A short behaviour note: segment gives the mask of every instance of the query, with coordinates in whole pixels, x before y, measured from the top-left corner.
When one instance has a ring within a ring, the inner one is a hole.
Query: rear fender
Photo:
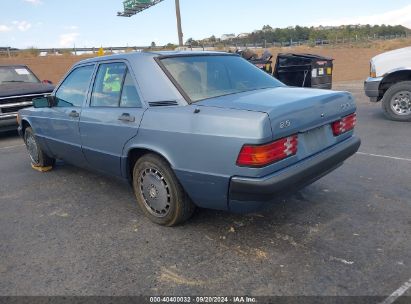
[[[174,170],[174,167],[170,157],[166,151],[160,147],[155,147],[148,145],[140,144],[133,144],[125,148],[125,152],[122,158],[121,163],[121,168],[122,176],[126,178],[130,181],[132,180],[132,173],[133,165],[131,157],[133,151],[138,150],[142,152],[141,156],[147,153],[151,153],[159,155],[169,163],[170,167]]]
[[[145,145],[131,145],[128,149],[125,157],[122,158],[121,165],[122,175],[132,184],[132,178],[133,164],[136,160],[131,157],[133,151],[137,150],[142,152],[141,153],[140,157],[147,153],[153,153],[160,156],[166,160],[169,164],[183,188],[195,204],[199,207],[216,209],[221,210],[228,210],[227,197],[227,191],[229,183],[229,177],[202,173],[176,169],[171,161],[171,157],[162,148]]]

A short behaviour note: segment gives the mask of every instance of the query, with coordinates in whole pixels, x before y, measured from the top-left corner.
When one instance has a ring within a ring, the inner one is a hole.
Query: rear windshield
[[[33,74],[31,71],[24,67],[0,67],[0,84],[13,83],[40,83],[39,79],[35,76]]]
[[[262,71],[242,58],[237,56],[216,55],[218,56],[189,56],[165,58],[161,60],[162,63],[177,83],[190,99],[193,102],[201,100],[225,95],[261,89],[283,86],[283,84],[270,75]]]

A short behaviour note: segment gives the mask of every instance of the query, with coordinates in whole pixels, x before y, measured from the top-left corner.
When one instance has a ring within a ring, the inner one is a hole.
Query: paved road
[[[128,185],[114,179],[61,164],[50,173],[39,173],[31,170],[25,149],[15,134],[2,135],[0,141],[0,295],[199,295],[235,295],[239,294],[260,295],[389,295],[411,278],[411,149],[410,124],[389,121],[384,118],[379,104],[369,104],[363,94],[360,82],[338,84],[338,88],[353,91],[359,104],[357,133],[363,140],[361,152],[347,161],[341,168],[298,193],[280,200],[266,212],[244,216],[200,209],[186,225],[175,228],[164,228],[149,222],[135,204],[132,191]],[[389,157],[371,156],[375,154]]]

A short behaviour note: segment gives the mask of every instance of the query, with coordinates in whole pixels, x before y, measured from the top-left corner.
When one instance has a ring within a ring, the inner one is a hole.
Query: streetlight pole
[[[145,0],[123,0],[124,12],[118,12],[116,16],[126,17],[130,17],[135,15],[165,0],[153,0],[149,1]],[[177,22],[177,26],[179,42],[179,46],[183,46],[183,35],[181,22],[180,5],[179,0],[175,0],[176,12]]]
[[[183,46],[183,35],[181,21],[180,7],[179,0],[175,0],[176,12],[177,22],[177,26],[179,41],[179,46]]]

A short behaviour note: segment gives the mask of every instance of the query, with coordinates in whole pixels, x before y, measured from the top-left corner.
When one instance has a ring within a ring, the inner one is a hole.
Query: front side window
[[[127,66],[123,63],[110,63],[108,64],[101,64],[99,67],[96,78],[92,95],[91,102],[91,107],[118,107],[120,100],[124,78],[127,71]]]
[[[15,67],[0,67],[0,84],[15,83],[38,83],[40,82],[38,78],[27,68],[23,66],[17,66]]]
[[[94,69],[94,65],[90,65],[77,68],[71,72],[69,76],[65,79],[59,88],[56,93],[56,107],[81,107],[86,97],[88,89]]]
[[[262,71],[238,56],[214,55],[205,56],[185,56],[162,58],[161,62],[177,83],[190,99],[193,102],[205,99],[226,95],[261,89],[278,87],[284,85],[268,74]]]

